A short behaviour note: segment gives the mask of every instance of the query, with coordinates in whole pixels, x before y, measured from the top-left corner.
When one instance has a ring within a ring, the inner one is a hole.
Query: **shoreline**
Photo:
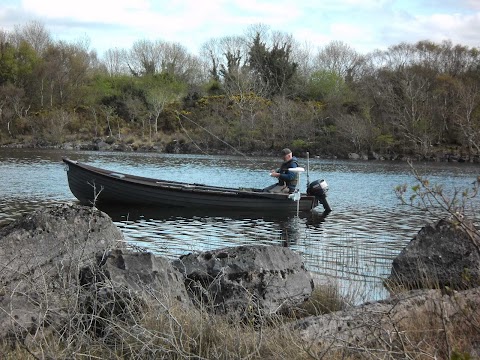
[[[70,141],[55,145],[51,144],[41,144],[29,142],[20,142],[0,145],[0,149],[29,149],[64,150],[87,151],[107,151],[149,153],[184,154],[228,155],[230,156],[241,154],[247,156],[276,156],[278,151],[272,150],[236,151],[220,149],[210,149],[208,153],[201,151],[189,144],[171,143],[166,146],[159,145],[137,146],[123,142],[114,142],[110,144],[102,140],[93,140],[90,142],[82,142]],[[455,163],[463,163],[480,164],[480,156],[474,156],[470,157],[451,152],[433,152],[427,156],[416,154],[381,154],[373,152],[365,153],[334,154],[313,152],[303,149],[293,149],[293,151],[299,157],[306,157],[308,151],[310,158],[325,159],[333,159],[367,161],[417,162],[422,161],[430,162]]]

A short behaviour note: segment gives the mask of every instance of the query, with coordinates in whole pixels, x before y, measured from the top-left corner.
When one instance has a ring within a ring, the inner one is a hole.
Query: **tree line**
[[[189,150],[216,151],[228,150],[227,145],[246,152],[268,152],[285,146],[317,154],[345,156],[349,153],[369,154],[376,153],[392,158],[407,156],[431,157],[438,153],[456,153],[470,159],[479,158],[480,152],[480,49],[447,42],[437,43],[426,40],[412,44],[400,43],[387,49],[361,54],[343,42],[334,41],[316,49],[302,43],[288,34],[272,30],[261,24],[250,26],[242,35],[213,38],[203,44],[198,55],[191,54],[182,44],[161,40],[138,39],[129,49],[109,48],[101,57],[89,47],[88,38],[74,42],[56,41],[42,23],[35,21],[15,27],[13,31],[0,30],[0,142],[4,144],[22,141],[53,145],[68,141],[106,139],[138,146],[182,144]]]

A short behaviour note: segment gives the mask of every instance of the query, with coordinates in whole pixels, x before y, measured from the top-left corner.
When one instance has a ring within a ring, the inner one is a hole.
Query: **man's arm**
[[[296,173],[288,171],[284,174],[280,174],[279,179],[286,181],[290,181],[294,179],[296,177]],[[292,161],[290,164],[289,168],[294,168],[298,167],[298,165],[296,161]]]

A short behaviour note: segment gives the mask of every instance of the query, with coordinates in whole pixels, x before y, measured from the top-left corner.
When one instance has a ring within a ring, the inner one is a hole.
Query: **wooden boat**
[[[148,178],[116,172],[91,166],[64,158],[67,169],[68,184],[73,194],[82,204],[117,205],[155,206],[226,210],[269,211],[297,211],[297,205],[299,211],[308,211],[317,206],[318,201],[315,196],[300,194],[298,201],[294,201],[289,194],[268,193],[260,189],[227,188],[198,184],[192,184]]]

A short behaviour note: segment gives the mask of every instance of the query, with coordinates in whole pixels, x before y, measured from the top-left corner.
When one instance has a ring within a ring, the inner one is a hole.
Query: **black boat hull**
[[[265,192],[259,189],[240,189],[216,187],[199,184],[191,184],[160,180],[119,173],[76,162],[65,158],[63,160],[67,166],[67,174],[69,187],[74,196],[83,204],[107,204],[111,205],[118,204],[128,205],[178,207],[235,210],[262,211],[296,211],[298,206],[298,211],[309,211],[317,205],[317,201],[314,196],[302,194],[299,202],[289,199],[287,194],[277,194]]]

